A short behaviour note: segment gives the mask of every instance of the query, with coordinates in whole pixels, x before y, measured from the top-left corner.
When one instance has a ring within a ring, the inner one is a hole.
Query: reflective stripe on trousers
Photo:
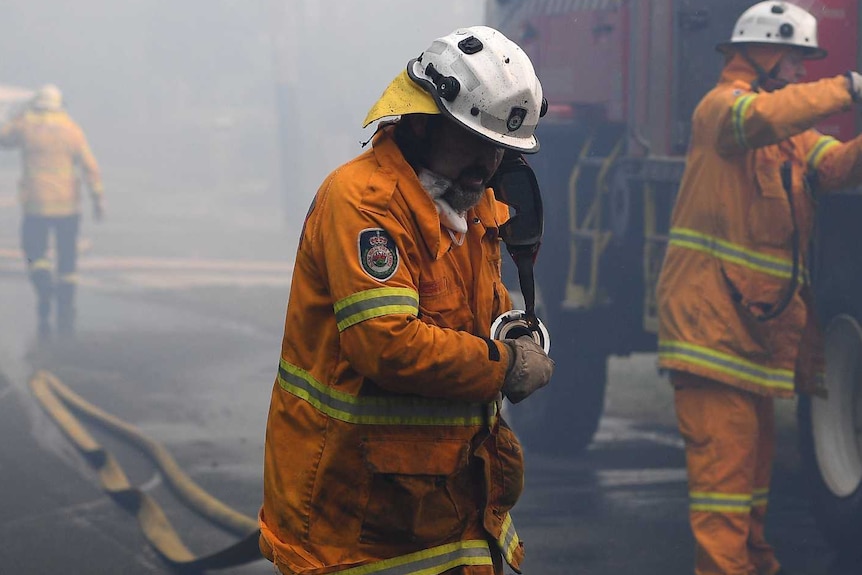
[[[764,526],[774,447],[774,406],[772,398],[747,392],[722,383],[683,372],[673,371],[670,379],[675,389],[675,404],[680,431],[685,440],[690,498],[690,522],[696,545],[695,574],[700,575],[719,575],[753,573],[760,575],[772,575],[780,568],[773,550],[764,538]]]

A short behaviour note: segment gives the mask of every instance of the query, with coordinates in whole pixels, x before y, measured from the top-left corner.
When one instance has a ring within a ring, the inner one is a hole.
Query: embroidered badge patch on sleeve
[[[378,281],[386,281],[394,275],[398,267],[399,261],[397,246],[389,234],[383,228],[374,228],[361,231],[358,238],[358,248],[360,264],[362,268],[369,276]]]

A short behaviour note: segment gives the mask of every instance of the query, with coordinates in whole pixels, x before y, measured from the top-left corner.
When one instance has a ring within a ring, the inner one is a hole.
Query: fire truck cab
[[[536,268],[537,306],[553,340],[551,353],[557,363],[553,383],[526,415],[514,421],[527,449],[575,453],[589,445],[603,410],[608,356],[656,351],[657,315],[655,289],[667,241],[670,215],[683,169],[692,113],[702,96],[714,86],[724,61],[713,46],[729,38],[736,18],[757,0],[487,0],[488,22],[522,46],[531,55],[550,107],[538,130],[542,152],[529,160],[537,172],[545,204],[545,233]],[[854,257],[854,246],[862,245],[862,195],[855,189],[823,197],[819,205],[816,238],[810,248],[812,276],[826,338],[828,399],[801,398],[798,409],[801,452],[812,488],[815,513],[828,539],[840,549],[857,549],[862,538],[862,269],[862,258]],[[796,0],[818,18],[820,44],[830,52],[829,58],[808,65],[808,79],[835,75],[860,68],[860,9],[856,0]],[[851,112],[817,127],[823,132],[847,141],[858,133],[858,120]]]

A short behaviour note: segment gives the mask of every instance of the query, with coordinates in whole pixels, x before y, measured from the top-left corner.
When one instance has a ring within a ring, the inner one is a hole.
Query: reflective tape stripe
[[[751,508],[752,500],[751,495],[739,494],[729,494],[713,492],[690,492],[690,511],[700,511],[730,513],[749,513]]]
[[[61,176],[72,176],[75,174],[74,169],[70,166],[37,166],[29,165],[26,169],[26,176],[33,176],[50,175]]]
[[[830,136],[821,136],[818,140],[807,156],[806,162],[810,168],[814,170],[818,169],[820,163],[828,150],[840,144],[838,140]]]
[[[57,281],[60,283],[73,284],[78,284],[78,275],[75,273],[71,273],[69,274],[63,274],[59,276]]]
[[[468,540],[440,546],[336,572],[341,575],[436,575],[459,566],[486,565],[493,565],[488,543],[484,541],[476,540]]]
[[[669,244],[673,246],[699,251],[729,262],[744,266],[750,269],[783,279],[789,279],[792,275],[792,261],[787,259],[775,257],[748,249],[740,245],[736,244],[686,228],[671,228]]]
[[[354,294],[335,303],[334,307],[337,324],[339,331],[368,319],[390,314],[406,314],[414,316],[418,316],[418,293],[414,290],[406,288],[376,288]]]
[[[721,352],[697,345],[679,341],[659,341],[659,360],[676,360],[707,368],[736,377],[745,381],[765,388],[794,391],[794,374],[793,370],[770,368]]]
[[[318,382],[306,371],[281,359],[278,377],[279,386],[289,393],[305,401],[320,412],[335,419],[354,424],[439,426],[470,426],[483,425],[488,421],[489,405],[409,396],[358,397],[333,389]]]
[[[501,536],[497,539],[497,543],[507,563],[512,564],[514,551],[518,548],[520,541],[513,524],[510,513],[506,513],[501,529]]]
[[[735,137],[740,147],[749,148],[745,135],[745,115],[752,102],[758,96],[755,94],[746,94],[738,98],[734,103],[732,107],[733,122],[733,126]]]
[[[768,502],[769,496],[769,488],[761,488],[754,490],[752,501],[752,506],[766,506]]]
[[[52,263],[49,259],[45,258],[38,258],[29,262],[28,266],[31,271],[40,270],[52,270]]]

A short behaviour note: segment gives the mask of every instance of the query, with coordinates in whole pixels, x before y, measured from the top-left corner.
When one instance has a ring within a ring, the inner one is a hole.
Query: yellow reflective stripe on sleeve
[[[338,330],[342,331],[348,327],[369,319],[390,314],[397,314],[418,315],[418,294],[415,290],[406,288],[376,288],[354,294],[336,302],[334,307]]]
[[[769,488],[760,488],[754,490],[752,501],[752,506],[758,507],[759,506],[766,506],[768,502],[769,496]]]
[[[513,524],[510,514],[507,512],[502,524],[500,537],[497,539],[497,543],[507,563],[512,564],[514,551],[518,548],[520,541]]]
[[[31,261],[28,266],[30,271],[41,270],[52,270],[52,263],[49,259],[45,258],[38,258]]]
[[[310,373],[282,359],[279,366],[278,383],[283,390],[305,401],[318,411],[334,419],[353,424],[388,425],[457,426],[474,426],[486,424],[490,407],[485,404],[400,395],[367,397],[358,397],[336,390],[317,381]]]
[[[755,94],[746,94],[738,98],[734,103],[732,107],[733,125],[735,137],[740,147],[749,148],[745,135],[745,115],[752,102],[758,96]]]
[[[659,360],[675,360],[710,369],[736,377],[750,383],[769,389],[794,390],[794,374],[793,370],[770,368],[721,352],[697,345],[679,341],[659,341]]]
[[[480,540],[467,540],[436,547],[336,572],[339,575],[436,575],[460,566],[485,565],[489,566],[493,565],[488,543]]]
[[[820,163],[827,152],[832,148],[840,144],[838,140],[830,136],[822,136],[812,148],[807,156],[806,161],[810,169],[814,170],[818,169]]]
[[[697,511],[715,512],[726,513],[749,513],[751,508],[752,500],[751,495],[737,494],[729,494],[713,492],[690,492],[690,511]]]
[[[669,245],[699,251],[729,262],[734,263],[765,274],[784,279],[789,279],[792,275],[792,261],[755,251],[722,239],[685,228],[676,228],[671,228]]]

